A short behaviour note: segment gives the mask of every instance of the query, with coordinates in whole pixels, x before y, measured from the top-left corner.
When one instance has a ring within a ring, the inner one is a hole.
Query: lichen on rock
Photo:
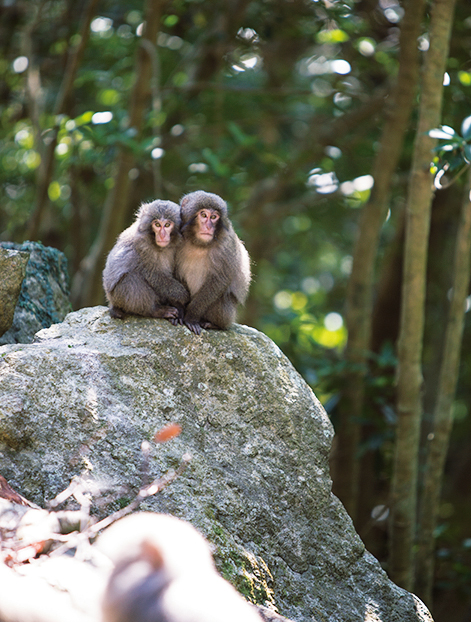
[[[11,326],[0,338],[0,344],[13,343],[31,343],[36,332],[55,323],[61,322],[71,310],[71,305],[69,299],[69,279],[67,269],[67,260],[64,254],[56,249],[45,246],[38,242],[25,242],[21,244],[10,242],[1,242],[0,247],[7,250],[25,253],[29,253],[29,260],[26,266],[26,271]]]
[[[0,247],[0,272],[1,276],[0,283],[0,338],[12,325],[15,309],[20,293],[22,284],[26,271],[26,267],[29,257],[29,253]]]

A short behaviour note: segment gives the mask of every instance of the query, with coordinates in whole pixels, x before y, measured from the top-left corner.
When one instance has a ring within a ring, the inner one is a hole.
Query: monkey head
[[[159,248],[163,248],[167,247],[175,236],[179,236],[179,230],[181,222],[180,215],[180,207],[171,201],[157,200],[150,203],[143,204],[139,209],[137,215],[138,231],[143,234],[148,234]]]
[[[182,230],[184,237],[190,237],[194,243],[200,246],[206,246],[212,243],[217,237],[222,228],[229,229],[229,223],[227,206],[225,202],[222,198],[215,194],[202,191],[196,191],[184,196],[181,201],[181,208]]]

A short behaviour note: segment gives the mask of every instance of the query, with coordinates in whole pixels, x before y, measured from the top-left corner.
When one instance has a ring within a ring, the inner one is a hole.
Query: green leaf
[[[183,71],[179,71],[172,77],[172,81],[174,85],[178,87],[183,86],[188,82],[188,74]]]
[[[90,122],[93,116],[94,112],[92,111],[87,111],[74,119],[75,122],[77,127],[81,126]]]
[[[317,34],[316,38],[319,43],[327,43],[334,44],[346,42],[350,39],[349,35],[344,31],[340,29],[336,28],[334,29],[330,29],[322,30]]]
[[[469,164],[471,163],[471,145],[466,144],[464,147],[463,152],[464,150],[464,157],[465,161]]]
[[[460,154],[453,157],[449,159],[449,166],[448,171],[451,172],[457,169],[463,165],[463,162],[464,158],[460,151]]]
[[[463,86],[471,86],[471,73],[464,71],[459,71],[458,74],[458,78],[460,82]]]
[[[448,140],[456,135],[454,129],[448,126],[442,126],[439,128],[435,128],[429,131],[428,134],[431,138]]]
[[[463,138],[467,140],[471,138],[471,116],[467,116],[462,122],[461,129],[461,134]]]
[[[165,16],[163,20],[165,26],[170,28],[174,26],[178,23],[179,19],[180,18],[176,15],[171,15]]]
[[[121,97],[118,91],[114,89],[104,89],[98,93],[97,99],[101,102],[104,106],[109,107],[113,106],[119,103]]]
[[[252,145],[258,141],[256,137],[245,134],[235,122],[232,121],[228,123],[228,129],[232,136],[237,141],[239,145],[247,147]]]
[[[209,148],[205,148],[202,153],[204,157],[208,162],[216,174],[222,177],[228,177],[230,173],[228,167],[223,164],[220,160],[218,156]]]
[[[48,195],[51,201],[57,201],[60,197],[61,191],[60,184],[56,181],[54,181],[49,184],[48,189]]]

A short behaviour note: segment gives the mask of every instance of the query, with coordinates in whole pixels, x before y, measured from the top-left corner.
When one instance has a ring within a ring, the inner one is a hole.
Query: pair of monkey
[[[203,191],[196,191],[184,196],[180,206],[170,201],[158,200],[142,205],[138,211],[135,222],[121,234],[108,256],[103,274],[103,284],[112,318],[122,318],[127,314],[167,319],[174,325],[183,324],[198,336],[203,329],[227,329],[235,321],[237,305],[245,303],[251,278],[249,254],[232,227],[225,201],[217,195]]]

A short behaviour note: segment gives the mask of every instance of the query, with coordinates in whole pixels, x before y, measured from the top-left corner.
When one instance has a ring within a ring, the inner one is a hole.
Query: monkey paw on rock
[[[199,321],[195,320],[190,320],[184,319],[183,322],[186,327],[192,332],[197,335],[200,335],[202,331],[202,327]]]
[[[174,319],[176,323],[174,325],[178,324],[181,317],[181,312],[178,308],[171,306],[157,306],[157,304],[152,313],[151,317],[162,319],[166,319],[170,320],[173,325]]]

